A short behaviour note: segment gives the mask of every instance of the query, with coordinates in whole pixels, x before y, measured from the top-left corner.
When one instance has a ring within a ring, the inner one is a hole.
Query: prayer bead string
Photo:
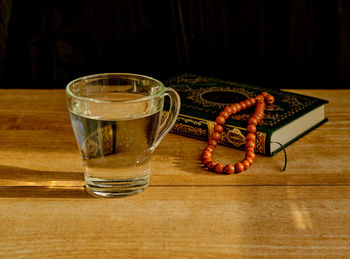
[[[263,91],[261,94],[243,101],[225,107],[216,119],[216,124],[207,145],[202,154],[201,159],[202,163],[209,169],[217,173],[223,173],[228,174],[239,173],[248,169],[252,165],[255,158],[256,134],[256,127],[263,118],[266,105],[273,104],[275,100],[273,96]],[[251,107],[255,105],[255,111],[248,121],[247,130],[245,149],[245,158],[241,161],[234,164],[229,164],[225,165],[221,163],[217,163],[212,159],[213,153],[218,143],[221,138],[221,134],[224,130],[223,126],[228,118],[232,115],[236,113]]]

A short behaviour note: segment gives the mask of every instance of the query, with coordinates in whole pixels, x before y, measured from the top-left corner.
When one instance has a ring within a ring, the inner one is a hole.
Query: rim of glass
[[[163,83],[160,81],[154,78],[147,76],[139,74],[127,73],[101,73],[99,74],[94,74],[81,77],[73,80],[67,84],[66,89],[66,93],[74,98],[82,101],[100,103],[111,103],[115,102],[126,103],[138,102],[147,100],[152,99],[160,95],[165,92],[165,87]],[[150,95],[140,98],[129,100],[98,100],[93,98],[81,96],[74,93],[70,90],[70,86],[79,81],[92,79],[95,78],[103,77],[104,76],[128,76],[136,78],[142,78],[144,79],[153,81],[160,85],[160,87],[158,91],[154,94]]]

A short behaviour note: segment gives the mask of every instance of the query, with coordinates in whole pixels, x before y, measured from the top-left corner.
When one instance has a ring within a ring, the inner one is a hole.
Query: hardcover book
[[[181,107],[179,116],[172,130],[173,133],[207,141],[210,137],[216,123],[215,119],[224,107],[257,95],[264,91],[272,95],[276,98],[274,104],[266,106],[264,119],[257,125],[256,140],[256,152],[265,155],[271,156],[282,149],[281,144],[285,147],[292,143],[296,140],[327,121],[325,117],[325,105],[328,101],[317,98],[274,89],[270,89],[229,81],[214,78],[191,74],[182,74],[166,80],[163,82],[167,87],[171,87],[177,91],[181,99]],[[253,107],[233,115],[227,120],[219,144],[225,145],[235,148],[244,149],[247,122],[254,111]]]

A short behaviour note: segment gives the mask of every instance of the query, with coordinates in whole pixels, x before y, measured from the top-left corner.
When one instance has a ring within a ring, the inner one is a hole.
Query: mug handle
[[[168,114],[163,123],[160,125],[159,132],[158,136],[154,144],[151,149],[152,153],[158,145],[159,145],[162,140],[171,129],[174,125],[179,114],[181,102],[180,98],[178,94],[174,89],[167,87],[166,86],[164,96],[168,96],[170,99],[170,105]]]

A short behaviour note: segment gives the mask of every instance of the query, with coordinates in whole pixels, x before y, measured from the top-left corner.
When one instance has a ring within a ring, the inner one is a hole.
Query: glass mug
[[[148,186],[149,180],[151,154],[175,123],[180,110],[180,97],[172,88],[167,88],[158,80],[142,75],[119,73],[109,73],[92,75],[76,79],[68,84],[66,88],[67,103],[73,129],[82,158],[87,191],[94,195],[102,197],[120,197],[133,195],[142,191]],[[170,97],[170,107],[166,119],[161,123],[165,95]]]

